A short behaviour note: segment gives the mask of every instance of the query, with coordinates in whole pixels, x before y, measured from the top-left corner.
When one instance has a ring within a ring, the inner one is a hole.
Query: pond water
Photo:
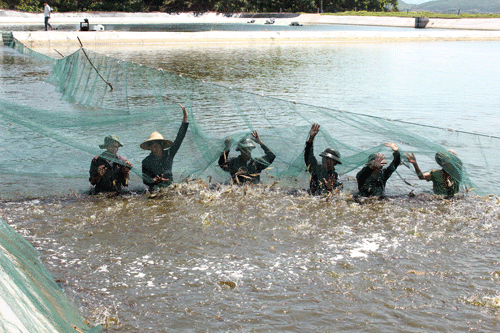
[[[96,323],[110,322],[109,332],[226,331],[344,331],[411,332],[497,331],[500,323],[499,273],[500,208],[498,198],[461,195],[451,201],[420,192],[413,196],[404,191],[384,200],[359,200],[344,192],[332,198],[312,197],[299,190],[292,193],[278,187],[208,187],[199,183],[182,183],[153,198],[138,193],[120,197],[88,196],[82,193],[88,188],[87,178],[45,180],[25,176],[0,174],[4,198],[18,197],[0,202],[1,216],[41,252],[41,259],[85,317]],[[500,125],[498,117],[500,70],[496,63],[500,52],[499,42],[421,42],[417,43],[314,43],[155,47],[135,49],[111,48],[99,50],[112,56],[218,84],[318,106],[495,136]],[[23,100],[45,108],[60,107],[59,97],[50,84],[41,83],[48,75],[48,67],[3,47],[0,52],[2,62],[0,95],[2,99]]]
[[[259,19],[254,23],[249,23],[245,24],[237,23],[166,23],[160,24],[156,23],[150,24],[145,23],[139,24],[136,23],[132,24],[122,23],[98,24],[104,27],[104,31],[122,31],[141,32],[154,31],[177,32],[216,31],[398,31],[413,30],[413,28],[390,27],[380,26],[333,25],[315,24],[304,24],[297,26],[292,26],[288,23],[290,20],[284,22],[278,21],[274,24],[266,24],[264,19]],[[36,31],[45,30],[43,22],[39,25],[3,25],[1,30],[20,31]],[[54,29],[63,31],[80,30],[80,24],[53,24]],[[97,24],[90,22],[90,30],[97,30]]]

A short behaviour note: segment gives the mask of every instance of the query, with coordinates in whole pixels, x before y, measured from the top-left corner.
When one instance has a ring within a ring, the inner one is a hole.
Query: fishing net
[[[312,123],[321,123],[321,129],[314,142],[314,153],[320,163],[319,153],[328,147],[336,148],[341,154],[342,165],[335,167],[344,182],[344,191],[357,192],[356,174],[366,163],[370,154],[382,152],[390,164],[393,152],[383,144],[392,141],[400,147],[402,163],[386,185],[388,194],[407,194],[412,191],[432,193],[432,184],[419,180],[413,167],[404,157],[405,152],[413,152],[423,173],[442,168],[458,183],[462,193],[472,192],[479,195],[498,194],[498,179],[493,172],[500,166],[494,150],[498,146],[499,138],[443,128],[416,124],[299,103],[238,90],[114,58],[82,48],[63,58],[55,60],[32,50],[13,39],[8,45],[22,53],[54,65],[48,82],[54,85],[68,104],[68,109],[44,109],[16,101],[0,100],[1,134],[4,152],[0,172],[7,174],[70,178],[82,178],[82,188],[87,181],[91,157],[102,153],[98,146],[106,135],[113,134],[118,136],[124,145],[118,153],[134,164],[130,187],[142,188],[141,161],[150,153],[138,147],[156,130],[167,139],[174,141],[181,124],[182,114],[179,102],[187,107],[189,115],[189,128],[181,147],[174,160],[173,173],[175,182],[198,178],[207,183],[229,183],[230,175],[222,170],[218,163],[226,138],[231,138],[232,146],[229,157],[237,156],[235,149],[238,142],[257,130],[263,141],[276,154],[276,159],[261,175],[261,184],[300,189],[308,187],[310,176],[304,161],[304,148]],[[26,158],[20,151],[37,151],[36,157]],[[258,145],[252,154],[255,158],[265,154]],[[441,157],[439,165],[436,158],[437,152]]]
[[[0,286],[0,331],[5,332],[97,332],[101,332],[101,325],[91,329],[87,326],[46,269],[42,265],[39,260],[39,253],[13,229],[0,219],[0,278],[2,282]]]

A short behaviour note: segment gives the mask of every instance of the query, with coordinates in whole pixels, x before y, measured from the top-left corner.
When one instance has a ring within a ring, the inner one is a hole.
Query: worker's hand
[[[255,129],[252,133],[252,139],[257,143],[261,144],[262,142],[258,133]]]
[[[123,168],[125,172],[129,172],[130,170],[131,168],[132,170],[133,166],[128,160],[123,167]]]
[[[309,142],[313,142],[315,137],[318,133],[320,128],[320,124],[318,123],[314,123],[311,128],[310,130],[309,137]]]
[[[178,103],[181,108],[183,112],[183,122],[186,123],[188,122],[188,114],[185,106],[180,103]]]
[[[170,179],[163,178],[163,174],[159,175],[157,175],[153,180],[156,184],[168,181]]]
[[[327,191],[332,192],[332,191],[337,180],[337,177],[334,175],[330,175],[327,181],[325,178],[323,179],[325,186],[327,190]]]
[[[453,183],[451,179],[449,174],[448,173],[443,171],[443,184],[444,188],[448,188],[453,186]]]
[[[416,163],[416,159],[414,153],[412,153],[406,152],[405,156],[409,163],[413,164]]]
[[[397,145],[391,142],[389,142],[384,145],[390,148],[394,151],[397,151],[399,149]]]

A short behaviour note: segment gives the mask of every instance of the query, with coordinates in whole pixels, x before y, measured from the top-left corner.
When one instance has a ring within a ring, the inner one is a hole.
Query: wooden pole
[[[113,87],[99,72],[90,59],[87,54],[79,37],[77,35],[77,38],[81,46],[81,48],[82,50],[89,62],[98,74],[103,81],[111,88],[111,91],[113,91]]]

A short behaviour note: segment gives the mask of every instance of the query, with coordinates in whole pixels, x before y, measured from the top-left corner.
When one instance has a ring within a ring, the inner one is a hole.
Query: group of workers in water
[[[224,150],[221,154],[218,163],[222,170],[230,173],[233,182],[239,184],[251,183],[256,184],[260,183],[260,174],[273,163],[276,156],[271,150],[261,139],[257,131],[253,131],[251,137],[245,138],[238,142],[236,149],[241,154],[236,157],[229,157],[230,150],[232,143],[230,138],[226,139]],[[174,142],[164,139],[160,133],[154,131],[147,140],[140,144],[140,148],[151,152],[142,162],[142,180],[151,192],[170,185],[173,178],[172,170],[173,160],[182,143],[188,128],[188,115],[185,107],[179,103],[183,112],[183,119],[176,138]],[[128,186],[129,173],[133,165],[123,157],[117,154],[119,147],[123,146],[118,137],[110,134],[99,147],[106,150],[100,155],[94,157],[91,163],[89,181],[94,186],[94,193],[121,191],[122,187]],[[310,174],[309,192],[314,195],[326,194],[341,189],[343,185],[339,176],[335,169],[336,165],[342,164],[341,156],[337,149],[327,148],[319,155],[322,159],[320,164],[314,155],[313,148],[314,140],[321,126],[317,123],[313,123],[305,147],[304,156],[305,163]],[[406,160],[413,165],[419,179],[432,181],[434,194],[451,197],[458,192],[461,179],[461,162],[454,151],[437,152],[434,159],[443,169],[422,173],[413,153],[406,153]],[[388,167],[384,154],[378,153],[369,156],[365,165],[356,175],[359,193],[363,196],[383,196],[387,181],[401,163],[401,158],[398,146],[391,142],[384,144],[393,150],[393,159]],[[252,151],[258,143],[266,155],[258,158],[252,157]]]

